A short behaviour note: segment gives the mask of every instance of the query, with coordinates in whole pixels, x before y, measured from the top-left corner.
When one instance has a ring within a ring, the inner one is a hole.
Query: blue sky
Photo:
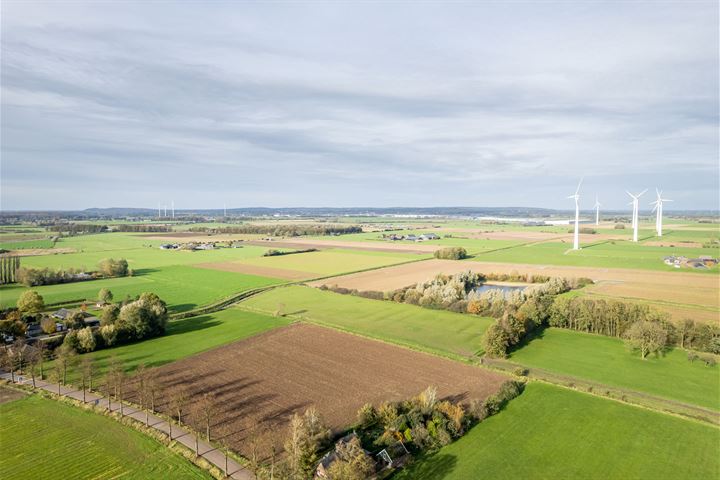
[[[118,206],[151,207],[174,200],[177,208],[217,208],[239,206],[518,206],[569,208],[577,180],[585,176],[580,206],[590,209],[597,194],[606,208],[624,208],[628,199],[624,191],[660,187],[676,209],[717,209],[720,192],[718,90],[718,2],[389,2],[256,2],[3,2],[2,7],[2,209],[75,209]]]

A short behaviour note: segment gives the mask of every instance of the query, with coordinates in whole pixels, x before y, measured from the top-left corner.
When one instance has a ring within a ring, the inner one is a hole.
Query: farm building
[[[179,245],[177,244],[161,244],[159,248],[163,250],[170,250],[179,249]]]
[[[418,240],[422,241],[427,240],[437,240],[440,238],[437,234],[431,233],[426,233],[428,234],[423,234],[418,237]]]
[[[316,469],[316,478],[328,478],[328,470],[333,463],[338,459],[338,457],[335,450],[339,445],[350,442],[352,440],[358,438],[357,434],[354,432],[346,435],[340,439],[335,443],[335,449],[323,456],[318,465]],[[367,455],[368,453],[366,450],[365,452]]]

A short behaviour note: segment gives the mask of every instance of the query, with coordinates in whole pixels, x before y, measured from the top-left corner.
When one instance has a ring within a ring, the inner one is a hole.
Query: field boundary
[[[544,369],[533,367],[527,367],[523,365],[505,360],[483,357],[483,364],[493,369],[511,373],[524,369],[528,378],[546,383],[621,402],[650,410],[704,423],[720,428],[720,412],[689,404],[645,393],[591,381],[576,377],[554,373]]]

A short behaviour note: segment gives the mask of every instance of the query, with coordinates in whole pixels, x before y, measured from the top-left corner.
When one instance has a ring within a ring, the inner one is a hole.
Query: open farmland
[[[554,277],[589,277],[597,283],[582,290],[582,294],[646,302],[673,315],[674,319],[692,318],[701,321],[716,322],[720,316],[720,293],[717,276],[712,274],[700,274],[689,271],[653,272],[628,269],[498,263],[493,262],[438,260],[434,259],[426,261],[337,277],[311,283],[312,287],[330,283],[350,289],[388,291],[431,279],[438,274],[454,274],[470,270],[483,273],[509,273],[532,274]]]
[[[165,335],[140,342],[127,344],[86,354],[96,360],[98,370],[101,375],[105,372],[111,359],[115,358],[122,362],[125,370],[131,373],[141,362],[148,367],[157,367],[184,358],[279,327],[287,325],[290,321],[281,317],[275,317],[232,308],[209,314],[169,321]],[[70,380],[78,380],[73,375]]]
[[[340,274],[348,272],[370,269],[407,262],[417,259],[417,255],[398,253],[390,254],[379,252],[358,252],[342,250],[326,250],[320,251],[261,257],[246,258],[232,262],[214,263],[204,263],[196,266],[210,269],[232,271],[246,273],[256,272],[260,274],[274,275],[287,279],[307,279]]]
[[[689,362],[685,350],[672,349],[659,356],[652,355],[644,360],[637,354],[630,353],[620,339],[555,328],[546,328],[542,334],[511,354],[510,360],[529,367],[596,382],[606,385],[642,392],[665,398],[720,411],[720,366],[707,366],[701,361]]]
[[[495,391],[507,377],[490,371],[425,354],[408,350],[314,325],[297,324],[269,332],[169,364],[159,369],[159,380],[167,387],[182,385],[196,398],[200,392],[212,392],[217,396],[219,411],[214,422],[216,434],[228,441],[233,449],[245,455],[250,453],[252,435],[260,435],[263,453],[267,455],[272,441],[281,446],[289,417],[310,407],[316,407],[328,425],[337,433],[355,422],[357,410],[366,402],[378,404],[384,401],[398,401],[412,397],[430,385],[437,386],[440,397],[463,401],[485,397]]]
[[[239,307],[270,314],[281,308],[285,315],[342,330],[428,352],[464,360],[475,358],[482,350],[480,339],[483,333],[493,320],[489,318],[440,310],[433,310],[411,305],[369,299],[299,286],[291,286],[268,291],[249,298],[241,303]]]
[[[399,480],[462,480],[478,478],[506,479],[529,478],[576,479],[716,479],[720,474],[720,458],[716,455],[720,437],[720,429],[569,390],[532,382],[521,396],[512,401],[505,410],[474,427],[467,435],[433,455],[419,461],[410,468],[394,477]]]
[[[127,295],[133,297],[143,292],[154,292],[168,303],[168,307],[171,312],[178,312],[190,310],[196,307],[242,291],[284,282],[279,279],[196,268],[182,265],[138,270],[134,276],[34,287],[32,288],[44,297],[46,305],[62,302],[79,302],[87,300],[94,302],[100,289],[107,288],[113,292],[116,300],[120,301]],[[0,305],[4,307],[13,306],[21,294],[26,288],[19,285],[0,286]]]
[[[37,395],[33,395],[0,404],[0,451],[0,472],[3,479],[118,479],[172,478],[177,479],[211,479],[210,475],[197,467],[159,442],[112,419]]]

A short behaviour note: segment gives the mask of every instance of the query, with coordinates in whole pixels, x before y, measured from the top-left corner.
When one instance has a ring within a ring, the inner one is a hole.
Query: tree
[[[10,352],[10,348],[6,346],[0,349],[0,366],[10,371],[11,375],[11,380],[14,384],[15,380],[14,374],[15,372],[15,362]]]
[[[81,360],[81,384],[83,392],[83,402],[87,401],[86,400],[86,388],[92,389],[92,385],[93,377],[95,369],[94,362],[91,356],[84,355]]]
[[[119,277],[128,275],[129,271],[128,264],[127,260],[123,259],[115,260],[111,258],[100,260],[98,265],[98,269],[103,276],[110,277]]]
[[[37,352],[38,357],[40,378],[42,381],[44,378],[44,364],[46,357],[47,347],[46,343],[42,340],[38,340],[35,344],[35,348]]]
[[[510,343],[510,337],[504,328],[497,322],[495,322],[487,328],[482,338],[483,347],[486,353],[487,354],[492,357],[505,357]]]
[[[101,315],[101,326],[112,325],[116,322],[119,315],[120,310],[120,306],[116,304],[110,304],[103,307]]]
[[[42,357],[43,353],[38,348],[34,347],[29,347],[29,350],[26,356],[27,359],[28,369],[31,375],[33,388],[37,387],[36,386],[36,376],[39,368],[42,363]]]
[[[68,371],[74,364],[77,355],[74,349],[64,344],[56,349],[55,365],[61,374],[60,379],[63,386],[67,383],[67,375]]]
[[[83,352],[89,352],[93,351],[96,347],[96,343],[93,331],[90,327],[86,327],[77,333],[78,342],[79,346],[79,350]]]
[[[85,327],[85,314],[80,310],[75,310],[69,314],[64,321],[64,325],[69,329],[73,329],[78,330]]]
[[[644,321],[640,321],[631,325],[625,333],[626,344],[631,348],[635,350],[639,350],[643,359],[646,359],[647,355],[658,351],[665,347],[667,340],[667,332],[661,325],[656,322]]]
[[[43,332],[47,334],[51,334],[56,332],[56,323],[54,319],[46,316],[47,317],[43,317],[40,323],[41,328]]]
[[[329,438],[330,432],[323,424],[316,410],[311,407],[301,416],[296,413],[291,419],[288,436],[284,447],[288,456],[288,465],[295,478],[310,478],[318,460],[318,452],[320,448]]]
[[[44,309],[44,300],[42,296],[34,290],[27,290],[21,294],[17,301],[16,305],[19,311],[23,314],[30,314],[39,312]]]
[[[107,288],[103,288],[99,291],[98,296],[98,300],[103,304],[107,304],[111,303],[113,299],[113,295],[111,291]]]
[[[209,443],[211,439],[210,434],[210,429],[212,421],[216,412],[216,401],[214,396],[209,393],[204,393],[198,401],[193,406],[195,417],[205,426],[206,439]]]
[[[115,325],[109,324],[111,325],[105,325],[100,327],[99,331],[105,345],[105,346],[110,347],[116,343],[118,334],[117,327],[116,329]]]
[[[328,470],[328,477],[332,480],[364,480],[371,477],[375,469],[375,465],[373,461],[364,451],[358,438],[355,437],[346,442],[339,442],[335,450],[337,458],[330,466]]]
[[[677,327],[677,333],[680,340],[680,345],[684,350],[686,342],[690,346],[694,337],[695,326],[695,322],[691,319],[684,319]]]
[[[168,393],[168,397],[170,401],[170,407],[174,414],[176,414],[178,423],[182,424],[182,417],[188,402],[188,392],[184,386],[178,385],[170,389]],[[172,441],[172,434],[170,434],[170,438]]]

